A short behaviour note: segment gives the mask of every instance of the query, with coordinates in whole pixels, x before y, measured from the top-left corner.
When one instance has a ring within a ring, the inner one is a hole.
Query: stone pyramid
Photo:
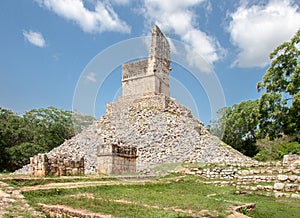
[[[84,159],[84,174],[100,173],[113,174],[138,172],[139,173],[148,172],[156,166],[160,164],[182,162],[199,162],[208,163],[231,162],[247,162],[251,160],[209,133],[204,127],[204,124],[196,119],[189,109],[180,104],[169,96],[170,52],[169,43],[157,26],[153,26],[151,46],[148,59],[122,64],[122,87],[123,95],[115,102],[107,104],[106,114],[82,132],[46,154],[49,160],[64,158],[63,163],[68,160]],[[38,161],[31,161],[31,167],[34,171]]]

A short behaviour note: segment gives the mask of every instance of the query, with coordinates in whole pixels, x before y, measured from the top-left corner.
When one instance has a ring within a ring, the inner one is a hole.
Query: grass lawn
[[[198,216],[208,214],[212,217],[224,217],[230,213],[232,207],[238,205],[245,203],[256,203],[256,210],[247,214],[248,216],[255,217],[299,217],[300,211],[300,201],[295,199],[279,198],[251,195],[239,195],[235,194],[235,187],[231,186],[218,187],[196,182],[200,178],[195,176],[186,176],[184,179],[176,182],[175,180],[169,183],[159,183],[155,184],[151,183],[131,185],[107,185],[70,189],[59,189],[32,191],[22,193],[33,206],[39,203],[48,204],[61,204],[77,208],[85,209],[96,212],[100,212],[118,217],[181,217]]]
[[[48,177],[44,178],[32,177],[25,177],[21,178],[17,177],[13,177],[8,180],[3,181],[9,184],[14,187],[32,186],[39,185],[44,185],[52,183],[57,183],[76,182],[87,182],[106,181],[115,181],[118,179],[106,177],[93,177],[83,176],[81,177]],[[1,177],[0,180],[1,182]]]

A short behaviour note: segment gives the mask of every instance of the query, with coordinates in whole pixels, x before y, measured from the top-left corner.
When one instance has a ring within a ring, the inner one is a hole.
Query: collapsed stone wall
[[[76,175],[83,175],[84,173],[84,159],[82,158],[78,158],[74,160],[63,157],[48,158],[46,154],[39,154],[29,159],[31,160],[30,161],[30,165],[32,170],[32,174],[35,176],[42,177],[49,175],[57,176]]]

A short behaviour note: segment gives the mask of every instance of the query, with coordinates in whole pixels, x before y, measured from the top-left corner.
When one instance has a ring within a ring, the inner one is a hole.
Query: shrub
[[[268,143],[269,145],[261,147],[259,153],[257,153],[254,157],[255,160],[262,161],[267,161],[282,160],[283,156],[287,154],[300,154],[300,144],[297,142],[286,142],[276,143],[276,141],[272,141],[274,142],[270,144],[270,142]]]

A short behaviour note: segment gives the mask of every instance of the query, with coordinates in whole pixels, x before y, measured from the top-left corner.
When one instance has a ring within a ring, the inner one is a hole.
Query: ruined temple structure
[[[68,172],[73,175],[82,172],[84,166],[84,174],[93,174],[97,173],[112,174],[137,173],[149,173],[162,164],[185,162],[221,163],[228,162],[247,162],[251,160],[213,136],[204,128],[204,124],[196,119],[192,114],[190,110],[170,97],[170,90],[169,77],[171,69],[170,48],[168,41],[157,26],[153,26],[151,44],[148,59],[122,64],[122,95],[117,102],[108,103],[105,115],[79,134],[68,140],[58,147],[54,149],[41,158],[33,158],[31,166],[24,167],[23,171],[37,175],[47,175],[49,171],[58,174],[66,172],[64,168],[68,167]],[[76,161],[80,160],[84,162],[70,165],[68,160]],[[49,160],[46,165],[38,161],[41,160]],[[79,167],[78,169],[71,170],[70,166]],[[58,162],[63,164],[57,166]],[[61,161],[52,161],[57,159]]]
[[[171,68],[170,67],[170,47],[168,42],[160,30],[157,26],[153,26],[152,31],[151,45],[148,59],[123,64],[122,69],[122,88],[124,97],[132,97],[136,98],[142,96],[146,94],[155,93],[159,93],[169,97],[170,93],[169,78]]]

